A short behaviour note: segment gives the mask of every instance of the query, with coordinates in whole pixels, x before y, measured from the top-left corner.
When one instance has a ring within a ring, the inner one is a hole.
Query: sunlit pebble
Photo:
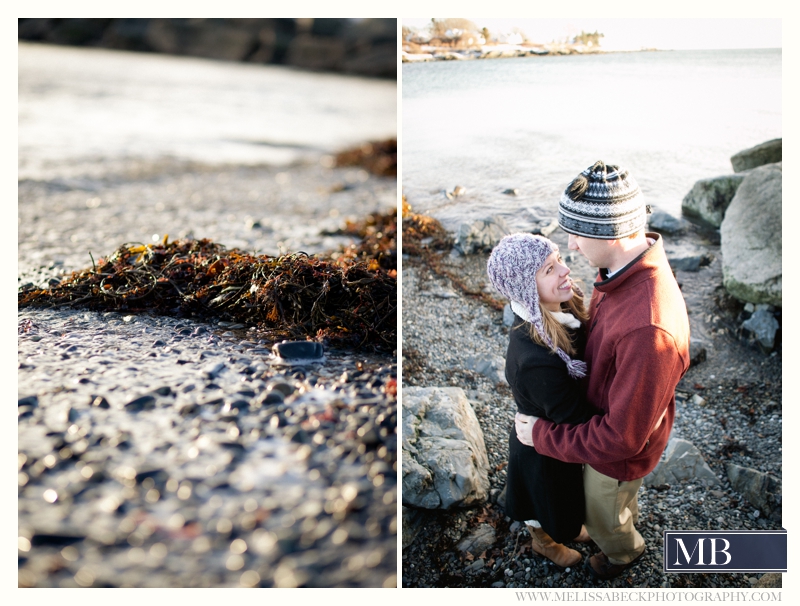
[[[162,559],[167,556],[168,550],[165,544],[161,543],[156,543],[152,545],[149,551],[150,555],[158,559]]]
[[[383,588],[393,588],[397,587],[397,578],[396,574],[391,574],[393,575],[390,575],[385,579],[383,584]]]
[[[157,242],[161,239],[160,238],[158,234],[153,234],[152,236],[152,240],[153,242]]]
[[[159,500],[160,496],[159,491],[153,488],[148,491],[145,496],[145,500],[150,503],[155,503]]]
[[[309,472],[308,476],[311,481],[315,481],[317,480],[321,477],[321,473],[317,469],[313,469]]]
[[[258,529],[253,533],[251,543],[255,551],[262,555],[267,555],[272,551],[277,543],[277,538],[275,534],[269,531],[262,529]]]
[[[77,561],[80,555],[78,551],[75,547],[71,546],[66,546],[61,550],[61,554],[64,559],[72,562]]]
[[[80,471],[81,476],[85,479],[89,479],[93,476],[94,472],[90,465],[85,465]]]
[[[217,522],[216,529],[218,533],[223,534],[227,534],[231,532],[232,528],[232,522],[226,518],[222,518]]]
[[[141,482],[141,486],[144,488],[149,490],[155,486],[155,483],[153,479],[154,478],[148,477]]]
[[[50,503],[55,503],[58,498],[58,495],[56,491],[52,489],[47,489],[43,494],[43,499]]]
[[[60,450],[59,449],[59,454],[60,458],[66,460],[72,457],[73,453],[71,448],[67,447],[65,447]]]
[[[186,485],[182,485],[177,491],[177,497],[182,500],[186,500],[190,497],[192,492],[191,487]]]
[[[120,504],[120,503],[116,496],[112,495],[102,500],[99,505],[102,510],[109,513],[116,511]]]
[[[29,479],[29,477],[26,473],[22,472],[21,471],[18,475],[18,482],[19,486],[24,486],[28,483]]]
[[[347,569],[352,572],[356,572],[364,568],[365,564],[365,559],[362,555],[358,554],[347,559],[346,562]]]
[[[192,459],[196,458],[199,454],[199,451],[197,447],[193,446],[192,445],[187,452],[187,456]]]
[[[260,575],[256,571],[248,570],[243,573],[240,578],[240,584],[244,587],[254,587],[258,585],[261,579]]]
[[[28,456],[23,453],[18,453],[18,470],[21,470],[24,465],[25,465],[27,461],[27,457]]]
[[[133,547],[128,552],[128,557],[131,562],[135,564],[142,563],[145,559],[146,556],[144,550],[138,547]]]
[[[27,552],[31,549],[31,543],[29,539],[25,537],[20,536],[18,539],[18,548],[20,551]]]
[[[57,460],[55,456],[51,454],[48,454],[48,455],[44,457],[43,462],[46,467],[50,468],[54,467],[57,462]]]
[[[18,587],[33,587],[36,585],[37,579],[36,575],[32,571],[24,569],[20,569],[18,572]]]
[[[233,425],[232,425],[227,429],[227,434],[229,438],[234,439],[238,438],[240,434],[240,431],[237,426]]]
[[[244,559],[239,555],[231,555],[227,560],[226,565],[227,570],[235,571],[240,570],[244,565]]]
[[[118,528],[122,533],[128,534],[134,531],[136,527],[135,521],[131,517],[127,517],[120,521]]]
[[[296,520],[294,516],[290,514],[285,514],[281,519],[281,525],[286,528],[290,528],[295,524]]]
[[[346,541],[348,537],[348,533],[345,529],[339,528],[332,535],[331,539],[334,545],[341,545]]]
[[[179,485],[177,480],[173,478],[169,478],[166,483],[166,490],[169,492],[174,492],[178,490]]]
[[[376,475],[373,479],[373,484],[375,487],[379,487],[384,484],[385,479],[384,476],[379,474],[380,475]]]
[[[246,542],[242,539],[235,539],[230,546],[230,551],[234,554],[241,554],[247,551],[247,546]]]
[[[181,529],[185,524],[185,519],[180,513],[176,513],[171,516],[167,523],[168,527],[172,529],[177,530]]]
[[[76,582],[83,587],[90,587],[94,583],[95,577],[93,573],[87,567],[83,567],[75,574],[74,578]]]
[[[396,501],[396,497],[394,496],[392,492],[386,492],[383,496],[383,502],[385,505],[389,505]]]
[[[253,498],[248,498],[244,504],[244,510],[251,513],[256,510],[258,506],[257,501]]]
[[[211,547],[211,543],[208,537],[202,536],[195,539],[192,544],[192,549],[197,553],[204,553],[209,551]]]

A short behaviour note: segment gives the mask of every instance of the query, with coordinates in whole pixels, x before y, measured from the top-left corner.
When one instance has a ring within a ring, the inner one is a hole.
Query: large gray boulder
[[[782,139],[778,138],[766,142],[745,150],[739,152],[731,157],[731,163],[735,172],[739,173],[750,169],[768,164],[782,162]]]
[[[489,466],[482,430],[463,389],[455,387],[407,387],[403,389],[402,409],[403,438],[402,445],[402,497],[403,505],[429,509],[449,509],[461,506],[468,506],[485,501],[489,490],[488,470]]]
[[[751,468],[743,467],[729,462],[727,466],[727,474],[732,488],[743,495],[752,505],[768,516],[781,506],[782,496],[782,484],[780,480],[770,475]]]
[[[673,437],[669,441],[661,460],[653,471],[644,478],[643,482],[646,487],[685,482],[698,483],[708,487],[718,486],[721,482],[707,464],[699,450],[689,441]]]
[[[682,212],[685,216],[690,217],[717,228],[721,225],[727,209],[734,197],[739,186],[746,176],[733,174],[698,180],[682,201]]]
[[[782,162],[756,168],[744,179],[728,209],[720,228],[723,265],[723,284],[729,293],[740,300],[757,304],[764,303],[782,307]]]

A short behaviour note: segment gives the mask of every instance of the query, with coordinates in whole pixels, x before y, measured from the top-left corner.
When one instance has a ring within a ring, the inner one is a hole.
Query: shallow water
[[[19,178],[40,178],[60,174],[68,167],[92,171],[91,163],[125,158],[156,159],[164,156],[213,164],[285,164],[305,157],[331,152],[366,140],[390,137],[396,134],[396,85],[392,82],[348,76],[311,73],[287,68],[152,54],[19,43]]]
[[[517,229],[525,229],[543,214],[554,216],[559,195],[572,178],[599,159],[627,166],[638,181],[650,205],[678,216],[682,199],[697,180],[732,173],[730,155],[781,135],[781,49],[645,52],[596,55],[403,64],[403,190],[414,209],[429,212],[450,226],[461,220],[499,214]],[[464,186],[466,194],[450,202],[442,191]],[[520,190],[516,197],[501,194],[508,187]]]

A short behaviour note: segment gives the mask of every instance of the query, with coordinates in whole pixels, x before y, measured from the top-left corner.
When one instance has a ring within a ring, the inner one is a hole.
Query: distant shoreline
[[[438,61],[459,60],[496,59],[539,56],[597,55],[602,54],[638,52],[653,52],[662,50],[654,48],[646,48],[635,50],[605,50],[598,47],[588,47],[581,45],[554,44],[550,45],[523,46],[519,45],[496,45],[465,49],[442,47],[419,46],[413,50],[404,48],[402,52],[402,63],[417,63]]]

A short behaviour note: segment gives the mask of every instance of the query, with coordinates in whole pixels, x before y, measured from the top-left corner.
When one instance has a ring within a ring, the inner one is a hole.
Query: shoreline
[[[581,45],[560,45],[538,45],[534,46],[510,45],[499,45],[491,47],[483,47],[479,49],[453,49],[445,47],[429,47],[423,51],[413,52],[409,50],[402,49],[402,63],[421,63],[448,60],[469,60],[515,58],[526,57],[542,57],[609,54],[644,52],[665,52],[660,49],[652,48],[624,50],[606,50],[599,48],[585,47]]]

